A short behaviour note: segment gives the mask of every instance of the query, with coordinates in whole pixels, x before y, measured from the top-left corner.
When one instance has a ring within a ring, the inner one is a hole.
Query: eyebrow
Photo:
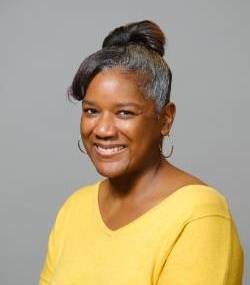
[[[141,106],[139,104],[131,102],[126,102],[128,103],[120,103],[116,104],[116,107],[120,108],[121,107],[127,107],[131,106],[132,107],[141,108]],[[85,99],[84,98],[82,102],[85,104],[92,105],[90,106],[94,106],[97,105],[93,102]]]

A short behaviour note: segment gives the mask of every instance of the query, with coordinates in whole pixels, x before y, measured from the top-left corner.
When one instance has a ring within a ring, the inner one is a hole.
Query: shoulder
[[[208,185],[197,177],[193,175],[174,166],[171,166],[172,180],[176,190],[173,194],[171,200],[172,205],[171,209],[176,209],[180,214],[187,215],[190,219],[195,218],[200,216],[213,215],[220,215],[224,217],[230,217],[229,203],[224,195],[216,188],[212,186]]]
[[[231,214],[230,213],[229,205],[228,201],[224,195],[217,189],[211,186],[203,184],[190,184],[184,186],[177,190],[175,195],[175,199],[173,199],[173,207],[176,207],[182,214],[185,213],[187,219],[190,220],[202,217],[214,215],[221,216],[226,218],[230,218]]]
[[[100,181],[90,184],[77,188],[71,195],[66,198],[59,209],[57,216],[62,216],[65,218],[66,216],[70,216],[75,213],[75,214],[79,211],[81,211],[84,215],[84,211],[86,211],[90,208],[89,206],[92,200],[93,196],[93,191],[94,191],[98,188]]]
[[[80,203],[84,203],[84,202],[89,200],[92,197],[93,191],[97,190],[101,181],[97,181],[97,182],[83,186],[80,187],[73,191],[73,193],[66,199],[64,204],[76,205],[76,204]]]

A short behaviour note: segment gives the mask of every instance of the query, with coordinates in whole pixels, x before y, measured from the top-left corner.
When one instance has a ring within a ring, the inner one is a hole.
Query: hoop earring
[[[170,142],[170,151],[168,155],[164,155],[163,150],[163,148],[161,144],[160,147],[160,151],[163,157],[166,159],[170,158],[172,156],[174,148],[172,136],[171,138],[170,134],[167,135],[167,136]]]
[[[78,139],[78,147],[79,149],[82,153],[87,154],[86,150],[84,146],[81,147],[81,144],[82,140],[80,139]]]

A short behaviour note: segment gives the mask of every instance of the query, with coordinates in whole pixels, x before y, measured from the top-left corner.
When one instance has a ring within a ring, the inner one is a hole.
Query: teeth
[[[104,147],[97,145],[96,146],[96,147],[99,153],[101,154],[108,155],[117,153],[121,151],[124,147],[124,146],[108,147]]]

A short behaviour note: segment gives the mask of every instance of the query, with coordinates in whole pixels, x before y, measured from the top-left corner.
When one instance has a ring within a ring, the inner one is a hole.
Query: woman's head
[[[116,28],[104,39],[102,48],[85,59],[80,66],[75,76],[72,84],[69,90],[69,95],[78,100],[82,100],[86,94],[87,89],[92,79],[100,72],[108,69],[119,68],[122,72],[127,73],[133,76],[139,88],[145,96],[152,99],[155,103],[158,114],[169,101],[170,97],[172,76],[171,71],[163,57],[164,53],[165,37],[163,33],[155,23],[148,21],[141,21]]]
[[[85,59],[78,70],[73,81],[69,94],[78,100],[82,100],[83,110],[81,120],[81,136],[88,154],[100,174],[109,177],[114,177],[137,172],[157,163],[161,158],[161,148],[163,136],[169,133],[175,114],[175,105],[169,101],[171,85],[171,72],[163,58],[165,38],[158,26],[148,21],[138,22],[116,29],[105,38],[102,49]]]

